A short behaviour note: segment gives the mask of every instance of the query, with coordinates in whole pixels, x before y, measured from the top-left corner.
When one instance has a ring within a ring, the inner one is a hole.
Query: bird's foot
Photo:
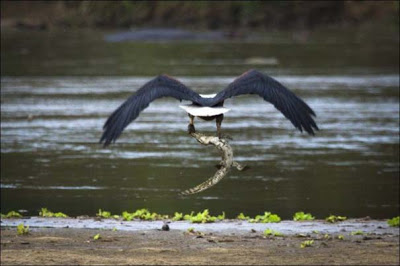
[[[226,139],[233,140],[233,139],[230,135],[226,134],[218,133],[220,134],[217,134],[219,139]]]
[[[195,129],[194,125],[193,124],[189,124],[188,127],[188,133],[191,134],[196,132]]]

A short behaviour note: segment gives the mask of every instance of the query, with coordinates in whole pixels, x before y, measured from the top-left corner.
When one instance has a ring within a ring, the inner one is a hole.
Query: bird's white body
[[[230,111],[230,109],[222,107],[209,107],[199,106],[192,104],[187,104],[185,105],[180,105],[179,107],[183,109],[188,113],[191,115],[198,117],[207,117],[220,115]],[[204,95],[200,94],[203,98],[212,98],[216,96],[216,94],[208,94]]]

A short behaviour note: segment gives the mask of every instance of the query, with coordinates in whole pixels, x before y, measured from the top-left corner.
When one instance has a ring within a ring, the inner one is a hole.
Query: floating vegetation
[[[317,230],[313,230],[312,233],[317,234],[321,233]]]
[[[168,218],[168,216],[155,213],[156,212],[151,212],[147,209],[143,208],[144,209],[139,209],[132,213],[130,213],[126,211],[123,212],[122,215],[123,220],[130,221],[134,219],[147,220],[157,220],[161,219]]]
[[[99,233],[93,236],[93,240],[97,240],[101,239],[101,235]]]
[[[284,235],[278,231],[273,230],[269,228],[267,228],[263,233],[264,236],[276,236],[280,237]]]
[[[400,225],[399,226],[400,220],[400,216],[396,216],[398,217],[395,217],[391,219],[390,218],[387,222],[389,226],[395,227],[399,227]]]
[[[325,219],[327,222],[334,223],[339,221],[343,221],[347,219],[347,217],[343,216],[339,216],[331,215]]]
[[[171,219],[174,221],[179,221],[184,219],[184,217],[183,213],[181,213],[175,212],[174,215],[175,216]]]
[[[6,214],[7,215],[1,214],[1,218],[21,218],[22,216],[19,212],[15,211],[11,211]]]
[[[246,216],[242,213],[240,213],[236,218],[240,220],[248,220],[251,218],[248,216]]]
[[[99,209],[98,213],[96,215],[97,217],[106,218],[113,218],[117,219],[121,217],[118,215],[111,215],[111,212],[105,211],[104,211],[101,209]]]
[[[17,234],[20,235],[24,235],[29,234],[29,226],[24,226],[24,224],[20,223],[22,224],[18,224],[17,227]]]
[[[362,231],[358,230],[359,231],[355,231],[351,232],[351,235],[362,235],[366,234]]]
[[[276,223],[281,221],[281,219],[277,214],[273,214],[270,212],[264,212],[264,215],[257,215],[254,219],[250,219],[249,222],[254,223]]]
[[[202,212],[200,212],[195,215],[194,216],[194,212],[191,212],[191,214],[184,215],[184,220],[187,220],[192,222],[193,223],[207,223],[214,222],[217,220],[221,220],[225,219],[225,215],[224,211],[221,215],[215,216],[211,216],[208,209],[206,209]]]
[[[66,218],[69,217],[65,214],[61,212],[57,212],[57,213],[52,212],[46,208],[41,208],[41,211],[39,212],[39,216],[44,217],[51,217],[62,218]]]
[[[343,235],[339,235],[336,237],[340,240],[344,240],[344,236]]]
[[[192,233],[196,230],[192,227],[191,227],[187,229],[188,234],[189,233]]]
[[[315,240],[305,240],[307,241],[303,241],[300,245],[300,248],[311,247],[313,245],[314,241]]]
[[[296,212],[293,217],[293,220],[296,221],[304,221],[313,220],[316,218],[309,213],[305,213],[301,211],[302,212]]]

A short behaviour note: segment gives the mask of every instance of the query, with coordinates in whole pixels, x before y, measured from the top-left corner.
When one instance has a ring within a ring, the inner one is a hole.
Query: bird
[[[140,112],[147,108],[152,101],[164,97],[172,97],[180,101],[184,100],[193,102],[192,104],[180,106],[186,110],[190,119],[188,127],[189,133],[195,133],[194,118],[198,117],[204,120],[216,120],[217,137],[222,137],[221,125],[224,117],[224,113],[229,112],[228,108],[223,107],[225,100],[239,95],[254,94],[260,96],[266,101],[272,104],[301,132],[305,131],[310,135],[315,135],[315,131],[319,129],[314,119],[316,116],[315,112],[304,101],[275,79],[257,70],[252,69],[245,72],[237,78],[224,89],[216,94],[208,95],[202,95],[192,90],[176,79],[166,74],[159,75],[145,84],[134,93],[111,114],[103,125],[103,133],[99,142],[105,147],[116,141],[126,127],[139,116]]]

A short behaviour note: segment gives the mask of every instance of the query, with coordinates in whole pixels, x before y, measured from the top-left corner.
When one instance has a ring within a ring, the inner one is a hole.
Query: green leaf
[[[20,235],[24,235],[29,233],[29,226],[24,226],[24,224],[20,223],[22,224],[18,224],[17,227],[17,234]]]
[[[94,236],[93,237],[94,241],[95,240],[101,239],[101,235],[99,233]]]
[[[242,213],[240,213],[237,217],[237,219],[242,220],[248,220],[251,218],[248,216],[246,216]]]
[[[264,232],[263,231],[264,236],[283,236],[283,234],[277,231],[267,228]]]
[[[249,222],[256,223],[276,223],[281,221],[281,219],[278,215],[270,213],[271,212],[264,212],[264,215],[257,215],[254,219],[250,219]]]
[[[387,222],[389,226],[395,227],[399,227],[400,225],[399,226],[400,220],[400,216],[396,216],[398,217],[395,217],[391,219],[390,218]]]
[[[307,241],[303,241],[300,246],[301,248],[310,247],[313,245],[314,241],[315,240],[305,240]]]
[[[6,214],[7,215],[1,214],[1,218],[21,218],[22,216],[21,214],[15,211],[11,211]]]
[[[343,216],[339,216],[331,215],[325,219],[327,222],[334,223],[339,221],[343,221],[347,219],[347,217]]]
[[[41,208],[41,211],[39,212],[39,216],[44,217],[51,217],[62,218],[66,218],[69,217],[65,214],[61,212],[54,213],[49,210],[46,208]]]
[[[295,221],[300,221],[313,220],[316,218],[309,213],[305,213],[301,211],[302,212],[296,212],[293,217],[294,222]]]

